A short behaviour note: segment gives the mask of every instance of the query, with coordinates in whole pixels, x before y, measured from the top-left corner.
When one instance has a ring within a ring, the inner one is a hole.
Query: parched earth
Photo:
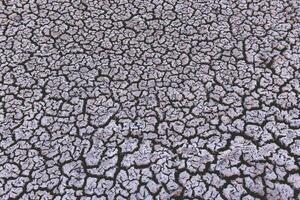
[[[0,200],[145,200],[194,199],[217,200],[300,200],[300,1],[296,0],[94,0],[2,0],[0,6]]]

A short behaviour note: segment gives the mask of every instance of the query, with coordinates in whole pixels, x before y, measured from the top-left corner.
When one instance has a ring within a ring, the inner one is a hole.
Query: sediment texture
[[[37,0],[19,1],[5,0],[0,2],[0,187],[0,200],[60,200],[141,199],[145,200],[192,199],[219,200],[232,199],[293,200],[300,199],[300,54],[300,1],[294,0],[176,0],[81,0]]]

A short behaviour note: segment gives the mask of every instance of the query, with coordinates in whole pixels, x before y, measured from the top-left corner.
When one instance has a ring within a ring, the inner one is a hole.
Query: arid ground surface
[[[300,200],[300,0],[112,0],[2,0],[0,7],[0,200],[148,200],[193,199],[216,200]]]

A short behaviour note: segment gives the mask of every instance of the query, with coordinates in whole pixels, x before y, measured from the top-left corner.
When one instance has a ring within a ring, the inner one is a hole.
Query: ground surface
[[[117,0],[47,1],[37,0],[21,1],[5,0],[0,2],[0,200],[93,199],[147,199],[196,199],[291,200],[300,199],[300,44],[300,1],[294,0],[215,0],[152,0],[147,1]]]

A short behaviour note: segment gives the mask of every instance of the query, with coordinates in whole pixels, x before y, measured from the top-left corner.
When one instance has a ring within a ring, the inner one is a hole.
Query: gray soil
[[[216,200],[296,200],[300,198],[300,0],[90,0],[2,0],[0,4],[0,200],[150,200],[193,199]]]

